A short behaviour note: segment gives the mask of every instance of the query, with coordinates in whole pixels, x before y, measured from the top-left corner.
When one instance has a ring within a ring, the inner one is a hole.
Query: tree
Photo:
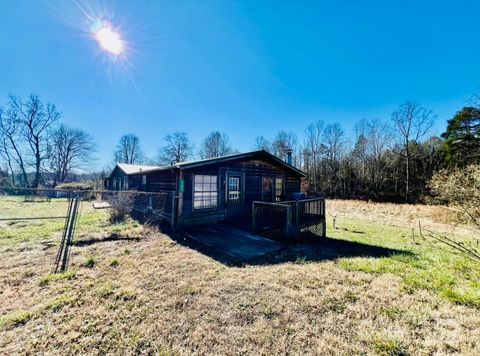
[[[212,132],[206,137],[201,145],[199,152],[200,158],[204,159],[224,156],[233,153],[229,138],[223,133],[217,131]]]
[[[144,155],[143,150],[140,143],[140,139],[135,134],[131,133],[130,134],[126,134],[121,137],[118,143],[114,153],[114,159],[116,163],[139,164],[143,163]]]
[[[447,130],[441,135],[445,140],[446,159],[449,164],[454,165],[465,166],[469,164],[480,164],[480,109],[475,107],[464,107],[451,119],[448,121]]]
[[[432,178],[430,182],[430,187],[433,195],[438,202],[458,208],[459,215],[464,221],[472,224],[477,228],[477,232],[480,233],[480,165],[470,165],[460,169],[456,168],[447,170],[442,170],[436,173]]]
[[[326,170],[328,180],[331,192],[335,195],[338,190],[339,184],[340,183],[338,175],[340,167],[340,159],[343,153],[344,147],[345,146],[344,131],[340,124],[336,123],[332,124],[329,124],[325,126],[322,137],[324,143],[323,144],[325,148]]]
[[[410,141],[417,142],[423,137],[424,137],[433,125],[434,120],[431,111],[427,110],[415,101],[408,101],[398,107],[398,110],[392,113],[392,120],[399,135],[404,149],[405,159],[405,200],[409,202],[410,186],[410,176],[411,160]]]
[[[271,146],[272,146],[270,141],[263,136],[258,136],[257,138],[256,136],[255,142],[253,148],[255,150],[264,150],[268,152],[271,152],[272,150]]]
[[[19,118],[19,113],[14,104],[14,99],[11,95],[7,105],[7,109],[0,112],[0,134],[2,146],[2,157],[9,163],[9,167],[12,173],[12,183],[15,184],[14,177],[15,176],[14,171],[13,164],[16,164],[21,171],[22,175],[23,183],[25,186],[29,186],[29,182],[27,173],[26,160],[23,143],[24,141],[22,135],[22,124]]]
[[[11,176],[12,181],[12,185],[15,185],[15,173],[13,165],[14,164],[12,155],[12,151],[10,139],[9,134],[9,122],[4,115],[3,108],[0,107],[0,156],[6,163]]]
[[[52,152],[50,160],[50,166],[54,174],[54,184],[63,183],[69,175],[75,169],[81,168],[82,164],[86,164],[92,161],[92,156],[95,150],[95,145],[91,136],[84,131],[68,127],[62,124],[54,132],[52,136]]]
[[[166,144],[160,151],[159,156],[159,163],[162,165],[170,165],[188,160],[191,156],[194,148],[189,139],[186,133],[182,132],[176,132],[172,134],[168,134],[165,138]]]
[[[325,124],[322,120],[319,120],[315,123],[308,125],[305,131],[305,144],[306,150],[307,156],[311,155],[311,160],[309,163],[312,165],[311,170],[313,174],[313,182],[314,192],[316,193],[318,188],[317,181],[317,172],[319,160],[320,160],[323,146],[322,143],[322,135],[324,130]]]
[[[42,171],[44,163],[49,159],[50,151],[50,140],[53,127],[60,117],[60,113],[57,110],[54,104],[48,103],[46,105],[41,102],[38,96],[32,94],[25,103],[20,99],[22,98],[10,96],[11,109],[19,119],[22,126],[23,135],[34,161],[30,164],[34,167],[34,177],[31,186],[35,188],[39,185],[42,179]]]
[[[295,133],[291,132],[287,132],[282,130],[278,132],[272,144],[272,148],[273,154],[286,162],[289,150],[295,153],[298,139]],[[293,157],[293,162],[296,166],[296,157]]]

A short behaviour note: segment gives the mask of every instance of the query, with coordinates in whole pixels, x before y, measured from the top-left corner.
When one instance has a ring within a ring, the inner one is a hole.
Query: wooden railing
[[[287,204],[273,203],[254,201],[252,204],[252,227],[254,232],[273,231],[277,231],[282,234],[290,236],[292,223],[292,207]]]
[[[317,235],[326,236],[326,226],[325,222],[326,218],[325,203],[324,198],[314,198],[310,199],[296,200],[272,203],[255,201],[252,204],[252,225],[254,232],[272,231],[276,231],[286,237],[297,236],[302,232],[311,232]]]

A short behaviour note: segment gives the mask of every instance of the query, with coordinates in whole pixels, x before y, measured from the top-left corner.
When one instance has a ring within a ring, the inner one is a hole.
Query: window
[[[128,190],[129,189],[128,186],[128,176],[124,176],[123,184],[123,188],[124,190]]]
[[[142,185],[146,185],[147,183],[147,176],[146,175],[142,175]]]
[[[194,209],[214,208],[218,206],[217,176],[209,175],[194,175]]]
[[[281,201],[283,197],[283,178],[275,178],[275,201]]]
[[[229,177],[228,184],[228,197],[229,201],[236,201],[240,199],[240,178],[236,177]]]
[[[262,200],[265,201],[270,202],[272,201],[273,191],[273,179],[270,177],[263,177],[262,182]]]

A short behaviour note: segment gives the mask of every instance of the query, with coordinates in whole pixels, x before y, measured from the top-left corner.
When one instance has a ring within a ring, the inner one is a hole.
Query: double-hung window
[[[217,176],[211,175],[194,175],[194,209],[214,208],[218,206],[218,193]]]
[[[284,193],[283,186],[283,178],[277,178],[279,177],[275,178],[275,201],[282,201],[283,197],[283,191]]]

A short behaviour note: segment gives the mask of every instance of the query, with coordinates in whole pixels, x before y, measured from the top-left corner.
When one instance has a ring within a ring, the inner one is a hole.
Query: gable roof
[[[144,165],[116,164],[125,174],[129,175],[140,174],[148,172],[176,169],[186,169],[205,166],[212,164],[226,162],[239,159],[248,158],[263,157],[273,161],[294,173],[302,177],[306,177],[306,173],[282,160],[276,156],[264,150],[258,150],[249,152],[233,154],[225,156],[200,160],[176,163],[170,166],[146,166]]]
[[[121,170],[127,175],[142,173],[148,172],[154,170],[161,168],[160,166],[146,165],[127,164],[125,163],[117,163],[116,166],[117,167]]]
[[[279,164],[283,166],[289,170],[305,178],[306,173],[299,169],[291,165],[274,155],[263,149],[259,150],[242,153],[233,154],[225,156],[194,161],[178,163],[172,167],[185,168],[191,168],[203,166],[211,164],[225,162],[245,158],[253,158],[257,156],[263,156],[274,161]]]

